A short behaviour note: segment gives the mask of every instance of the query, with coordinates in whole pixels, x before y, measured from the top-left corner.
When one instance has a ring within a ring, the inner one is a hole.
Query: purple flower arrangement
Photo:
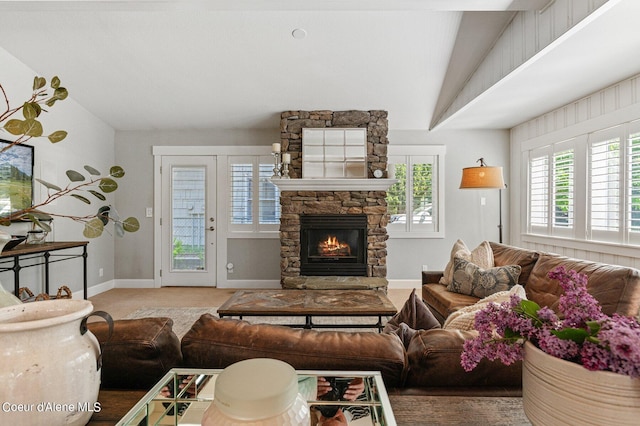
[[[461,359],[461,364],[465,371],[472,371],[483,358],[498,360],[507,365],[523,359],[524,341],[530,341],[547,354],[583,365],[586,369],[610,371],[636,378],[640,377],[640,324],[636,318],[615,314],[611,316],[605,315],[596,299],[587,292],[587,276],[560,266],[549,273],[549,277],[558,281],[564,292],[560,297],[558,307],[559,315],[548,307],[540,307],[537,303],[512,295],[510,301],[501,304],[491,303],[475,315],[475,329],[479,332],[478,336],[464,343]]]

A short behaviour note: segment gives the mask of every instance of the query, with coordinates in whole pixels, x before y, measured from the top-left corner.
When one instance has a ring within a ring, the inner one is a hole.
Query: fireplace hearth
[[[302,275],[367,276],[367,215],[301,215],[300,220],[300,271]]]

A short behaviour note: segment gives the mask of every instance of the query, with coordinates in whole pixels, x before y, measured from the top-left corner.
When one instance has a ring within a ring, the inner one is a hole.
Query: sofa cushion
[[[521,268],[519,265],[509,265],[484,269],[479,266],[456,256],[454,264],[454,271],[452,284],[448,285],[447,290],[454,292],[483,298],[500,291],[507,291],[512,287],[517,284]]]
[[[489,268],[494,266],[493,254],[489,242],[487,241],[482,242],[479,246],[472,250],[470,250],[462,240],[458,239],[452,248],[449,261],[445,268],[443,276],[440,280],[440,283],[447,285],[451,284],[453,280],[454,262],[456,256],[470,261],[478,265],[483,268]]]
[[[224,368],[231,364],[246,359],[263,357],[277,359],[288,363],[297,369],[338,370],[359,370],[380,371],[387,387],[401,387],[405,378],[406,360],[405,348],[397,335],[391,334],[368,332],[349,332],[304,330],[269,324],[253,324],[243,321],[231,319],[221,319],[209,314],[203,314],[182,339],[182,350],[185,366],[196,368]]]
[[[172,330],[173,321],[169,318],[159,318],[151,317],[141,319],[119,320],[114,321],[113,334],[108,342],[108,325],[103,322],[93,322],[88,324],[88,329],[96,336],[102,347],[102,357],[101,388],[132,389],[150,388],[170,369],[181,365],[182,359],[179,339]]]
[[[471,331],[433,329],[418,332],[411,340],[407,353],[409,368],[405,387],[475,387],[479,386],[516,388],[521,387],[522,379],[521,361],[507,367],[498,361],[489,361],[484,358],[472,372],[465,372],[460,363],[460,358],[464,341],[477,336],[477,332]]]
[[[463,307],[476,303],[481,298],[448,291],[447,286],[440,284],[426,284],[422,286],[422,298],[436,316],[443,323],[446,318],[452,313]]]
[[[518,265],[521,267],[521,272],[518,280],[518,284],[525,286],[528,280],[532,270],[539,257],[539,253],[535,251],[516,247],[493,242],[489,242],[492,250],[495,266]]]
[[[587,291],[596,298],[602,307],[603,312],[608,315],[615,313],[630,316],[638,316],[640,311],[640,273],[637,269],[570,258],[542,252],[532,271],[526,286],[527,297],[542,306],[547,306],[557,311],[559,297],[563,292],[558,282],[549,278],[547,274],[561,264],[568,270],[574,270],[588,276]]]
[[[440,323],[421,299],[416,295],[416,291],[414,288],[409,297],[399,312],[390,319],[385,325],[383,332],[388,333],[395,333],[407,348],[409,342],[417,330],[422,329],[440,328]]]

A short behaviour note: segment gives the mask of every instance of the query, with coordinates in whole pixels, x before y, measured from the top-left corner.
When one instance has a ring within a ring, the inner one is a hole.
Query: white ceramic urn
[[[214,394],[214,400],[204,414],[202,421],[202,426],[308,426],[310,422],[310,412],[307,402],[299,391],[297,374],[293,367],[286,363],[275,359],[256,358],[237,362],[229,366],[217,377]]]
[[[100,371],[97,364],[100,352],[99,342],[90,332],[81,330],[82,320],[92,312],[93,306],[88,300],[60,299],[28,303],[0,308],[0,425],[85,425],[93,413],[101,408],[97,401],[100,382]]]

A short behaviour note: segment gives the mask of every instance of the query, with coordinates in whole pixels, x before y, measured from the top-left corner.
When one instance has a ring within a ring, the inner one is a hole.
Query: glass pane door
[[[215,156],[167,156],[162,158],[162,213],[161,217],[162,249],[161,286],[216,286],[216,242],[215,193],[216,183],[215,176]]]

